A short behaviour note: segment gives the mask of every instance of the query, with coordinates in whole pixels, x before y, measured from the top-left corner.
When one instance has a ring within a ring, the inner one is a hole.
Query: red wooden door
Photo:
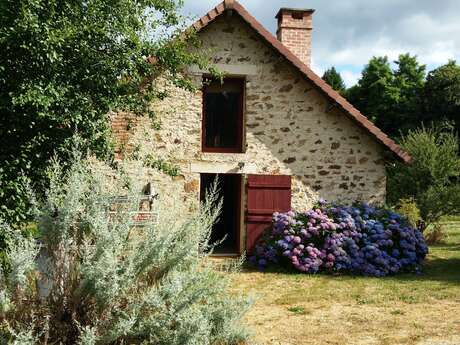
[[[250,253],[261,234],[269,227],[272,221],[272,216],[274,212],[285,212],[291,210],[291,176],[249,175],[248,175],[247,180],[247,203],[246,222],[247,226],[246,243],[246,251]]]

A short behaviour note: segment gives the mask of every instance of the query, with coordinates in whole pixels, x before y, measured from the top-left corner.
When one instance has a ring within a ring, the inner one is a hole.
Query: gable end
[[[210,24],[218,17],[228,10],[234,11],[247,23],[271,46],[279,53],[283,56],[305,77],[322,93],[326,95],[330,100],[334,104],[341,108],[350,119],[370,134],[372,138],[384,146],[403,162],[410,163],[411,159],[410,155],[406,152],[390,138],[377,127],[336,91],[332,88],[297,57],[266,29],[240,4],[236,1],[232,0],[225,0],[195,22],[192,26],[198,32]]]

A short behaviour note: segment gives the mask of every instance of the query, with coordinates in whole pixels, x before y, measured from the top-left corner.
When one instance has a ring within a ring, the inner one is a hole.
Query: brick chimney
[[[281,8],[276,16],[278,23],[277,38],[295,55],[304,63],[310,67],[311,59],[312,24],[312,16],[315,10],[309,9]]]

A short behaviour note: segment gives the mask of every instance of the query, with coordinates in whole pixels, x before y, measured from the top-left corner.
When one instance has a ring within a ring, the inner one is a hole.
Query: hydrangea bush
[[[361,275],[381,277],[399,272],[418,271],[423,260],[429,251],[422,234],[418,229],[414,228],[400,215],[392,211],[363,204],[348,206],[320,202],[311,210],[303,212],[274,213],[272,226],[256,245],[251,261],[262,269],[271,264],[284,263],[292,265],[295,269],[306,273],[329,272],[341,272]]]

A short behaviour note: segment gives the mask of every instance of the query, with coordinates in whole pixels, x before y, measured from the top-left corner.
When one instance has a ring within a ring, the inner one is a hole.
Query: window
[[[243,152],[243,119],[244,97],[244,89],[245,81],[241,78],[227,78],[222,81],[205,78],[203,92],[203,111],[202,134],[202,150],[205,152],[223,152],[234,153]]]

